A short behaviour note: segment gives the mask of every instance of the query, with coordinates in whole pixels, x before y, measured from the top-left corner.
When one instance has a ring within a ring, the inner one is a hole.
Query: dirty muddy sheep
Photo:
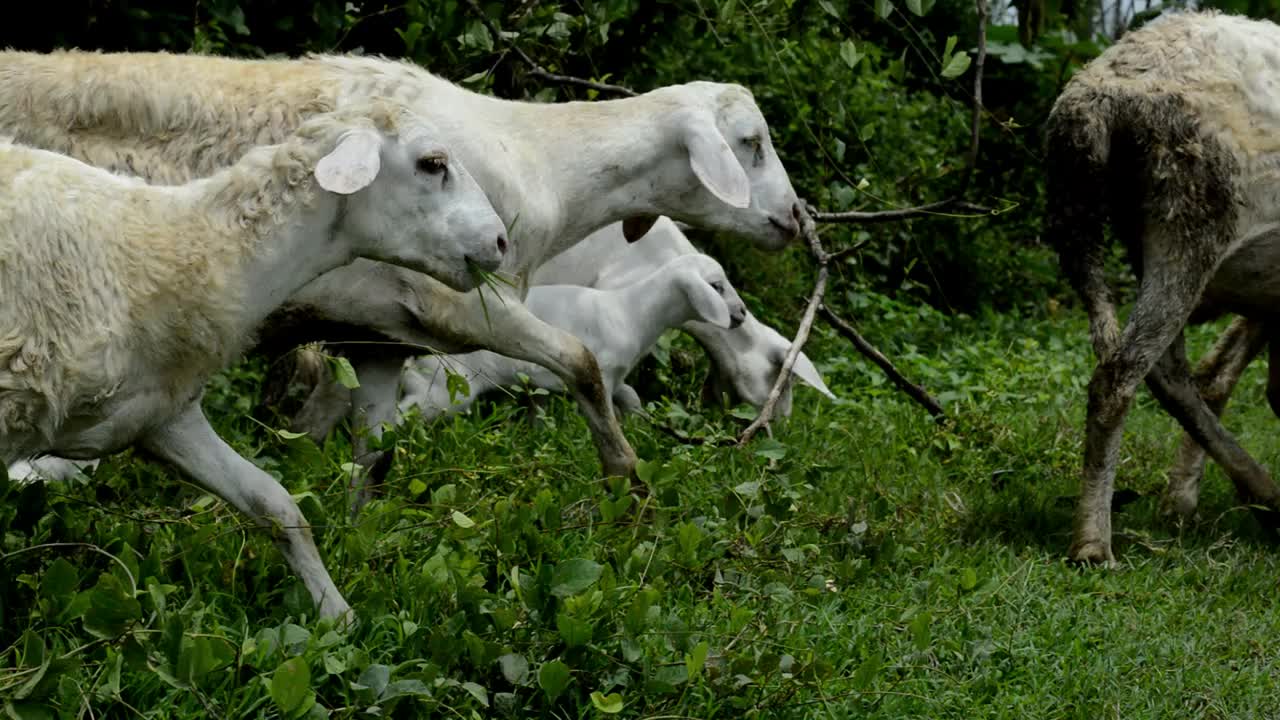
[[[1186,358],[1183,331],[1189,321],[1227,312],[1266,321],[1280,304],[1280,234],[1272,232],[1280,223],[1280,26],[1214,12],[1171,12],[1128,34],[1073,77],[1055,103],[1047,123],[1047,237],[1058,252],[1065,275],[1085,303],[1097,364],[1089,385],[1082,487],[1069,554],[1074,561],[1113,562],[1110,506],[1124,420],[1138,386],[1145,380],[1157,400],[1225,470],[1243,496],[1270,509],[1258,517],[1270,525],[1280,504],[1280,494],[1268,473],[1239,446],[1198,392]],[[1108,220],[1118,241],[1126,246],[1139,285],[1133,309],[1122,330],[1103,271],[1107,250],[1103,229]]]

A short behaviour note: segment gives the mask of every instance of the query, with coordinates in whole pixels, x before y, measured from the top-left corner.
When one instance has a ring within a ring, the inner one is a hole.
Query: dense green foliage
[[[57,707],[57,717],[135,717],[510,717],[589,718],[621,706],[621,717],[940,718],[1257,717],[1276,711],[1272,635],[1280,617],[1270,600],[1279,561],[1216,468],[1209,474],[1201,521],[1182,530],[1156,514],[1156,499],[1173,446],[1175,425],[1144,398],[1132,417],[1119,480],[1125,505],[1117,515],[1119,570],[1075,569],[1065,563],[1089,358],[1079,317],[1020,322],[997,316],[961,322],[874,296],[875,336],[899,338],[884,348],[943,397],[958,423],[942,428],[886,385],[878,372],[827,343],[813,349],[842,400],[833,403],[801,390],[796,417],[746,450],[678,443],[654,424],[634,418],[626,427],[642,458],[648,497],[626,495],[594,478],[594,451],[573,406],[556,398],[535,425],[512,403],[431,428],[407,428],[385,493],[353,525],[346,519],[343,466],[350,452],[339,440],[324,448],[269,433],[245,415],[259,376],[248,367],[213,385],[206,405],[234,446],[285,481],[315,525],[321,550],[363,622],[352,634],[315,624],[307,595],[263,534],[215,499],[126,454],[103,464],[92,481],[0,489],[0,526],[5,527],[0,593],[0,691],[18,717],[52,717],[33,706]],[[692,435],[725,435],[740,427],[732,416],[712,417],[695,407],[697,372],[681,374],[670,400],[650,406],[659,423]],[[1257,369],[1243,381],[1228,423],[1266,463],[1280,458]],[[682,339],[671,352],[674,366],[689,348]]]
[[[991,26],[981,155],[967,195],[1000,211],[990,218],[940,218],[823,230],[830,247],[867,243],[837,268],[828,300],[943,402],[953,421],[938,426],[821,325],[808,348],[841,400],[800,389],[794,418],[743,450],[697,441],[738,432],[744,412],[702,408],[695,399],[705,365],[687,338],[668,339],[640,374],[652,418],[627,420],[647,494],[600,481],[586,427],[568,403],[499,405],[429,428],[413,422],[390,438],[398,458],[381,497],[352,522],[343,491],[352,453],[342,436],[320,446],[279,433],[257,410],[263,366],[249,362],[214,379],[204,404],[224,438],[289,487],[314,525],[322,554],[362,621],[351,633],[316,622],[307,595],[265,536],[223,503],[129,452],[107,460],[91,480],[17,487],[0,479],[0,705],[10,717],[763,717],[1003,718],[1250,717],[1277,713],[1271,635],[1280,618],[1270,601],[1278,560],[1215,467],[1210,470],[1200,522],[1179,528],[1155,510],[1176,427],[1143,396],[1130,421],[1119,478],[1118,571],[1077,570],[1064,563],[1081,443],[1084,389],[1092,364],[1084,327],[1038,234],[1043,191],[1038,127],[1063,81],[1107,44],[1096,1],[1018,0],[1023,22]],[[955,194],[969,139],[971,72],[955,52],[973,54],[974,13],[967,0],[527,0],[480,3],[513,42],[550,70],[646,89],[700,77],[741,82],[755,91],[800,194],[826,210],[889,209]],[[479,91],[544,100],[596,97],[593,92],[544,84],[458,0],[425,0],[396,5],[319,0],[303,12],[286,2],[84,0],[31,5],[27,22],[0,25],[0,45],[207,52],[250,56],[336,50],[403,55]],[[730,248],[731,239],[697,235],[725,264],[756,314],[788,330],[812,278],[802,248],[775,255]],[[1242,381],[1227,423],[1264,463],[1280,456],[1257,368]],[[1231,9],[1275,15],[1274,2],[1223,0]],[[1204,349],[1214,328],[1197,329],[1193,345]]]

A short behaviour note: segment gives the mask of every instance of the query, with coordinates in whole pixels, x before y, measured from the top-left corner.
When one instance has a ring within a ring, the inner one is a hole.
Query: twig
[[[920,206],[875,212],[850,211],[846,212],[824,212],[809,210],[815,221],[829,223],[873,223],[898,221],[926,215],[938,214],[945,210],[957,210],[981,214],[992,214],[992,209],[962,200],[978,162],[982,113],[984,108],[982,87],[987,47],[987,29],[989,14],[987,0],[975,0],[978,26],[977,31],[977,49],[974,64],[973,100],[970,142],[960,183],[960,190],[953,197]]]
[[[980,140],[980,134],[983,104],[983,81],[984,67],[987,50],[987,28],[989,15],[987,0],[975,0],[978,27],[977,32],[977,49],[974,64],[974,77],[973,104],[971,126],[971,142],[967,157],[966,167],[960,186],[967,189],[971,175],[977,165]]]
[[[548,71],[513,42],[507,39],[496,25],[485,13],[477,0],[467,0],[467,4],[496,39],[502,42],[516,54],[530,68],[529,75],[551,82],[588,88],[602,92],[631,97],[638,95],[634,90],[618,85],[593,81],[582,78],[554,73]]]
[[[850,223],[867,224],[899,221],[927,215],[939,215],[946,211],[955,210],[980,215],[988,215],[994,212],[991,208],[955,198],[951,198],[919,206],[883,211],[863,211],[823,212],[811,208],[810,213],[817,222],[828,223]]]
[[[945,412],[938,401],[934,398],[922,387],[910,381],[894,366],[892,362],[870,343],[853,327],[824,304],[819,309],[825,319],[861,353],[878,366],[892,382],[923,407],[938,421],[946,420]]]
[[[803,231],[811,253],[818,265],[818,273],[807,305],[795,337],[786,355],[781,369],[767,398],[758,415],[739,437],[738,447],[745,445],[761,427],[767,426],[772,418],[777,403],[790,377],[795,363],[808,337],[818,307],[821,303],[824,295],[829,272],[830,257],[823,248],[813,222],[804,222]]]

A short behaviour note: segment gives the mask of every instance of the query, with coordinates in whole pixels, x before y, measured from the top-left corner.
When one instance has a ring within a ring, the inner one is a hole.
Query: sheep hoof
[[[1104,566],[1105,567],[1113,566],[1116,562],[1109,543],[1099,540],[1084,540],[1073,543],[1068,554],[1071,561],[1079,564]]]

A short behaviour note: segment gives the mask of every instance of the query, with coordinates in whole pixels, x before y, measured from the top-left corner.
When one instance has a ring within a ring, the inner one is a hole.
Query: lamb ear
[[[346,195],[354,193],[370,185],[377,176],[380,169],[381,138],[378,134],[365,130],[348,131],[339,141],[334,149],[317,163],[314,174],[320,186],[326,191]]]
[[[725,329],[729,329],[731,324],[731,315],[727,304],[721,296],[713,290],[707,282],[700,276],[693,274],[684,283],[687,296],[691,306],[699,318],[704,321]]]
[[[793,367],[793,375],[829,398],[834,400],[836,397],[823,381],[819,372],[808,357],[802,351],[798,356]]]
[[[738,208],[745,208],[750,205],[751,195],[750,182],[745,171],[726,140],[708,114],[693,114],[687,122],[685,142],[690,155],[690,162],[693,173],[706,188],[719,199],[729,205]]]
[[[659,216],[636,216],[623,220],[622,227],[625,240],[629,243],[633,243],[637,241],[650,231],[657,220]]]

